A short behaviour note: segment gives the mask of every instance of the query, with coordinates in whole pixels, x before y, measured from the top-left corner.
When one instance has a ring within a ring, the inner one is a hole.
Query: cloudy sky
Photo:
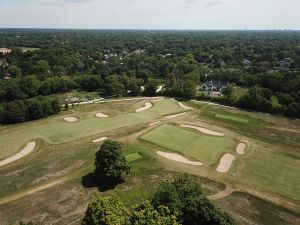
[[[0,27],[5,28],[9,27],[28,28],[83,28],[106,29],[246,29],[295,29],[300,30],[300,0],[0,0]]]

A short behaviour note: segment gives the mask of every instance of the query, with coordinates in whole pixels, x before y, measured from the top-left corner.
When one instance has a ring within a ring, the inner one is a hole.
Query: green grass
[[[299,178],[300,170],[300,163],[299,158],[276,151],[272,149],[260,147],[258,148],[252,148],[247,154],[242,157],[238,157],[232,167],[231,170],[232,175],[242,182],[247,185],[258,187],[261,189],[270,190],[280,195],[289,197],[300,204],[300,176]]]
[[[89,113],[80,113],[82,114],[75,113],[70,116],[78,116],[78,121],[71,123],[65,122],[63,119],[64,116],[54,116],[54,117],[37,121],[25,123],[20,125],[12,125],[0,131],[0,159],[11,155],[17,152],[28,142],[35,139],[42,139],[51,144],[58,144],[73,141],[78,139],[121,128],[123,129],[130,126],[134,126],[140,124],[144,124],[166,115],[178,113],[186,111],[179,107],[176,102],[168,99],[161,100],[163,101],[154,102],[154,106],[148,110],[140,113],[128,112],[107,118],[98,119]],[[100,112],[102,107],[100,103],[97,108]],[[80,106],[80,108],[84,108],[86,106]]]
[[[164,148],[178,152],[193,158],[202,162],[207,165],[212,165],[216,163],[223,153],[232,152],[235,144],[233,140],[227,137],[215,137],[188,130],[174,125],[164,124],[153,130],[152,130],[141,137],[142,140],[158,145]]]
[[[144,158],[137,152],[133,153],[130,154],[125,156],[126,161],[130,163],[138,160]]]
[[[219,119],[229,120],[242,123],[249,123],[249,120],[234,116],[232,116],[221,114],[216,114],[215,117]]]

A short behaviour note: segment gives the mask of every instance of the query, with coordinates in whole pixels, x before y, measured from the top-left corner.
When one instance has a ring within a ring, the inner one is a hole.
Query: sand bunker
[[[101,113],[96,113],[95,116],[99,118],[105,118],[110,117],[108,115]]]
[[[209,129],[204,128],[190,125],[179,125],[182,127],[186,128],[190,128],[195,129],[203,133],[214,136],[224,136],[224,134],[222,133],[217,132],[209,130]]]
[[[0,166],[3,166],[10,163],[20,159],[28,154],[33,151],[36,145],[36,143],[34,140],[33,142],[29,142],[20,152],[15,155],[4,160],[0,162]]]
[[[108,139],[108,137],[101,137],[101,138],[93,140],[92,142],[95,143],[101,142]]]
[[[245,154],[245,150],[247,146],[245,143],[240,143],[238,144],[236,149],[237,153],[242,155]]]
[[[192,110],[193,108],[190,107],[185,105],[181,102],[178,102],[178,105],[183,108],[188,110]]]
[[[157,151],[157,154],[168,159],[178,162],[191,165],[197,166],[201,166],[203,164],[200,162],[196,161],[192,161],[184,157],[174,153],[169,153],[165,152]]]
[[[160,123],[160,121],[158,121],[154,122],[147,125],[150,126],[156,125]]]
[[[217,172],[224,173],[228,172],[230,168],[235,157],[233,156],[235,155],[229,154],[228,153],[226,154],[221,158],[220,163],[217,169],[216,168]]]
[[[166,116],[166,118],[175,118],[181,116],[185,114],[185,112],[181,113],[172,115]]]
[[[135,112],[140,113],[138,112],[142,112],[152,107],[152,103],[151,102],[147,102],[146,104],[145,102],[145,106],[136,110]]]
[[[64,120],[68,122],[74,122],[78,120],[76,117],[65,117]]]

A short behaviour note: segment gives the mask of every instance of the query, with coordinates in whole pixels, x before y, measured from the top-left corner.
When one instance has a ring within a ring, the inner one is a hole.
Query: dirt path
[[[221,159],[219,165],[216,170],[218,171],[216,172],[224,173],[228,172],[231,166],[234,159],[235,159],[234,155],[226,153]]]
[[[140,113],[138,112],[142,112],[146,110],[151,108],[152,107],[152,103],[150,102],[146,102],[144,107],[142,107],[136,110],[135,112]]]
[[[203,133],[214,136],[226,136],[222,133],[216,132],[208,129],[206,128],[195,126],[191,125],[187,125],[184,124],[180,125],[181,127],[195,129]]]
[[[173,153],[169,153],[165,152],[157,151],[157,154],[165,158],[178,162],[182,163],[196,166],[199,166],[204,165],[200,162],[196,161],[192,161],[180,155]]]
[[[165,117],[170,119],[175,118],[181,116],[185,114],[186,114],[186,112],[182,112],[184,113],[175,114],[167,116]]]
[[[148,126],[151,126],[159,124],[161,121],[158,121],[148,124]]]
[[[0,167],[8,164],[20,159],[33,151],[36,145],[36,142],[34,141],[32,142],[27,143],[25,147],[18,153],[17,154],[2,161],[0,161]]]
[[[5,197],[1,199],[0,200],[0,205],[3,204],[11,202],[35,193],[41,191],[45,190],[52,187],[60,184],[66,181],[66,179],[61,179],[56,181],[43,185],[40,186],[17,194],[15,194],[11,196]]]
[[[178,105],[183,108],[188,110],[192,110],[194,109],[190,107],[185,105],[181,102],[178,102]]]
[[[228,196],[234,192],[234,188],[233,190],[232,188],[227,186],[225,190],[218,193],[217,194],[208,196],[208,199],[213,200],[217,200]]]

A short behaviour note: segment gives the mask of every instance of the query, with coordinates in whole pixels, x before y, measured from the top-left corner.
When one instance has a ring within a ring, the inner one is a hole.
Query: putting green
[[[157,102],[153,102],[153,106],[152,108],[140,113],[130,112],[115,116],[112,117],[99,119],[91,115],[87,112],[78,116],[78,121],[71,123],[65,122],[61,116],[54,117],[37,121],[16,125],[9,126],[5,129],[0,131],[0,159],[3,159],[16,153],[28,142],[35,139],[42,139],[51,144],[58,144],[68,142],[100,133],[120,128],[124,128],[130,126],[147,123],[167,115],[179,113],[185,111],[176,102],[169,99],[165,99]],[[99,111],[101,111],[101,106],[99,103]],[[76,114],[71,116],[77,116]]]
[[[199,133],[173,125],[164,124],[140,137],[143,140],[160,146],[183,154],[191,157],[202,162],[207,165],[212,165],[216,163],[222,154],[229,152],[233,152],[235,143],[233,140],[227,137],[215,137]]]
[[[144,158],[137,152],[130,154],[125,156],[126,161],[130,163],[138,160]]]
[[[238,117],[225,115],[221,114],[216,114],[215,117],[216,118],[220,119],[229,120],[242,123],[249,123],[249,120]]]

